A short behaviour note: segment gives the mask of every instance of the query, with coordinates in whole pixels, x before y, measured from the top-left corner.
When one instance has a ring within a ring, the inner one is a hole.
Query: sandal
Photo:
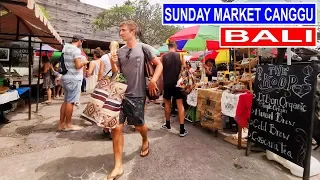
[[[51,104],[51,101],[45,101],[40,104],[49,104],[47,105]]]
[[[106,176],[108,177],[103,180],[118,180],[124,173],[124,171],[121,171],[123,172],[119,174],[114,176]]]
[[[140,156],[143,157],[145,157],[149,155],[149,142],[148,140],[148,144],[147,148],[143,149],[141,148]],[[147,154],[143,155],[141,155],[145,152],[148,151]]]
[[[74,126],[67,128],[65,128],[61,131],[78,131],[82,129],[83,129],[83,127],[77,126],[74,125]]]

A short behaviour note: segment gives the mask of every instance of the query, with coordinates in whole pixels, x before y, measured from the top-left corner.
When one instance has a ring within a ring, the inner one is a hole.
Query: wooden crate
[[[198,92],[198,110],[200,123],[202,127],[207,128],[211,130],[218,130],[222,129],[222,120],[221,115],[222,117],[221,108],[221,99],[223,91],[222,90],[204,89],[199,89]]]

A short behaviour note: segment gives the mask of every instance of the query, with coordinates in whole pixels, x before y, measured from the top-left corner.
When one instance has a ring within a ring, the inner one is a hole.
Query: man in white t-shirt
[[[104,54],[101,58],[102,62],[103,60],[104,66],[104,76],[109,75],[107,76],[112,76],[111,66],[110,59],[110,53],[108,54]]]

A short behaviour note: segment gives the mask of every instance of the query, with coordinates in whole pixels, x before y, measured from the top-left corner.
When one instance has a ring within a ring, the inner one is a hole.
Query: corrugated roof
[[[21,35],[31,34],[35,36],[39,36],[39,39],[45,43],[47,43],[51,46],[56,49],[60,49],[63,47],[60,45],[53,45],[56,44],[62,44],[62,39],[47,19],[43,14],[39,7],[37,5],[34,0],[21,0],[21,2],[25,2],[28,6],[24,6],[8,3],[0,2],[0,5],[7,9],[9,13],[0,17],[0,33],[16,34],[17,32]],[[16,35],[9,35],[11,36],[0,34],[0,38],[5,39],[8,41],[12,41],[16,40]],[[19,31],[17,31],[17,22],[20,17],[19,27]],[[19,36],[18,39],[25,37],[26,36]],[[46,38],[50,36],[54,38]]]

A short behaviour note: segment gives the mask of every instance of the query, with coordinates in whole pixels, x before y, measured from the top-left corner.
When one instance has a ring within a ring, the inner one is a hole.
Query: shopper
[[[124,173],[122,159],[124,139],[122,132],[122,129],[126,118],[128,125],[134,125],[136,130],[142,135],[142,145],[140,155],[142,157],[149,155],[149,143],[147,135],[148,131],[148,128],[145,123],[144,118],[144,108],[146,97],[146,83],[144,71],[144,53],[142,47],[146,50],[146,55],[151,62],[156,66],[155,73],[148,86],[149,92],[152,95],[156,95],[157,87],[156,83],[160,76],[163,68],[161,63],[155,54],[151,46],[144,44],[138,43],[136,37],[139,32],[137,25],[134,21],[129,20],[121,23],[120,26],[120,35],[123,40],[126,41],[126,45],[119,49],[117,55],[112,55],[112,59],[111,63],[113,72],[117,72],[118,68],[126,78],[128,87],[127,88],[124,101],[122,103],[123,108],[120,113],[120,124],[114,129],[112,129],[113,146],[115,163],[114,164],[114,168],[106,179],[109,180],[117,179]]]
[[[163,96],[165,104],[165,114],[166,122],[162,127],[162,128],[171,130],[170,118],[171,102],[171,98],[175,99],[178,110],[178,115],[180,123],[180,134],[178,134],[182,137],[186,136],[188,133],[184,126],[184,118],[185,112],[183,104],[183,94],[180,88],[176,87],[176,86],[182,66],[186,67],[186,65],[185,61],[176,50],[177,46],[175,42],[169,42],[168,46],[169,50],[169,52],[163,55],[161,59],[161,61],[163,64],[163,72],[164,90],[164,94]]]
[[[79,97],[81,90],[81,86],[83,75],[83,70],[82,72],[83,67],[87,65],[89,61],[81,62],[81,50],[78,48],[81,47],[84,40],[83,36],[75,35],[72,40],[72,43],[69,45],[64,47],[63,51],[64,55],[64,63],[67,69],[67,73],[63,75],[61,79],[64,90],[65,95],[64,96],[64,102],[61,107],[60,112],[60,120],[58,128],[58,131],[64,130],[68,131],[69,130],[80,130],[81,128],[73,125],[71,120],[73,112],[74,104],[78,99],[79,101]]]
[[[55,78],[54,73],[51,62],[47,56],[43,56],[42,59],[42,68],[43,85],[43,89],[45,89],[47,94],[47,101],[43,102],[43,104],[50,104],[52,101],[52,89],[53,89],[55,84],[54,83]],[[55,98],[54,94],[53,97],[54,98]]]

